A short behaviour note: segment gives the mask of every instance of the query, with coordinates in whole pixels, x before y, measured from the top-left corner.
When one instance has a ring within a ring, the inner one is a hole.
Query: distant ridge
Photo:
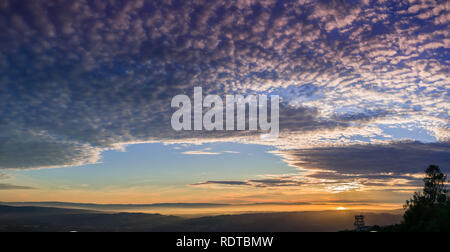
[[[284,205],[288,206],[290,205],[294,206],[303,205],[311,205],[311,203],[305,202],[261,202],[241,204],[229,204],[207,203],[164,203],[142,204],[106,204],[84,203],[62,202],[0,202],[0,204],[4,205],[15,206],[30,206],[53,207],[87,208],[104,209],[122,209],[145,208],[162,208],[166,207],[175,208],[200,208],[215,207],[238,206],[247,206],[270,205]]]
[[[49,232],[66,232],[73,231],[90,232],[94,231],[121,232],[213,232],[301,232],[306,231],[311,232],[336,231],[353,229],[354,212],[350,211],[293,212],[289,213],[261,213],[191,218],[185,218],[156,214],[128,213],[110,213],[62,208],[34,207],[24,207],[4,206],[0,205],[0,232],[30,231]],[[364,213],[368,224],[384,226],[398,223],[402,220],[402,215],[397,215],[382,213]]]
[[[120,210],[142,208],[162,208],[166,207],[175,208],[194,208],[216,207],[231,206],[228,204],[222,204],[200,203],[166,203],[144,204],[105,204],[83,203],[59,202],[0,202],[0,205],[21,207],[24,206],[50,207],[67,208],[95,209],[112,210]]]

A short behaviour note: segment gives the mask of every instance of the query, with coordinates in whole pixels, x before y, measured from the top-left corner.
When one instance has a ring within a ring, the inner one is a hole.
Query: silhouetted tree
[[[399,227],[400,231],[425,232],[431,232],[450,231],[450,202],[447,189],[446,191],[446,182],[447,176],[442,172],[438,166],[434,165],[430,165],[426,172],[424,180],[425,185],[423,191],[424,192],[416,192],[413,196],[413,198],[407,201],[405,205],[405,210],[406,210],[403,223]]]

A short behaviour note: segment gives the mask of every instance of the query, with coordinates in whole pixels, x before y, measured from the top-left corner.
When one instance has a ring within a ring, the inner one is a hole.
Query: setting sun
[[[338,207],[337,210],[342,211],[347,210],[345,207]]]

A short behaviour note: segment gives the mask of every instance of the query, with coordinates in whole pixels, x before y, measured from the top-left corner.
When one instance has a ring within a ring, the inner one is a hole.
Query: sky
[[[76,1],[54,0],[15,1],[2,0],[0,6],[0,202],[60,201],[83,203],[120,204],[183,203],[272,204],[280,206],[291,204],[299,209],[360,208],[398,208],[423,185],[421,179],[428,164],[438,164],[447,175],[450,167],[450,2],[437,0],[315,0],[163,0],[82,0]],[[280,136],[277,140],[262,139],[256,131],[174,131],[170,125],[172,113],[171,99],[178,94],[193,95],[194,87],[202,87],[204,95],[280,95]]]

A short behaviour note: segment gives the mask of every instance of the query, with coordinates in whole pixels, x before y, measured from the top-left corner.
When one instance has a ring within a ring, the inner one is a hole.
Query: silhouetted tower
[[[364,215],[356,215],[355,218],[355,222],[354,224],[356,228],[356,231],[360,232],[361,231],[362,231],[365,226],[365,222],[364,217],[365,219]]]

